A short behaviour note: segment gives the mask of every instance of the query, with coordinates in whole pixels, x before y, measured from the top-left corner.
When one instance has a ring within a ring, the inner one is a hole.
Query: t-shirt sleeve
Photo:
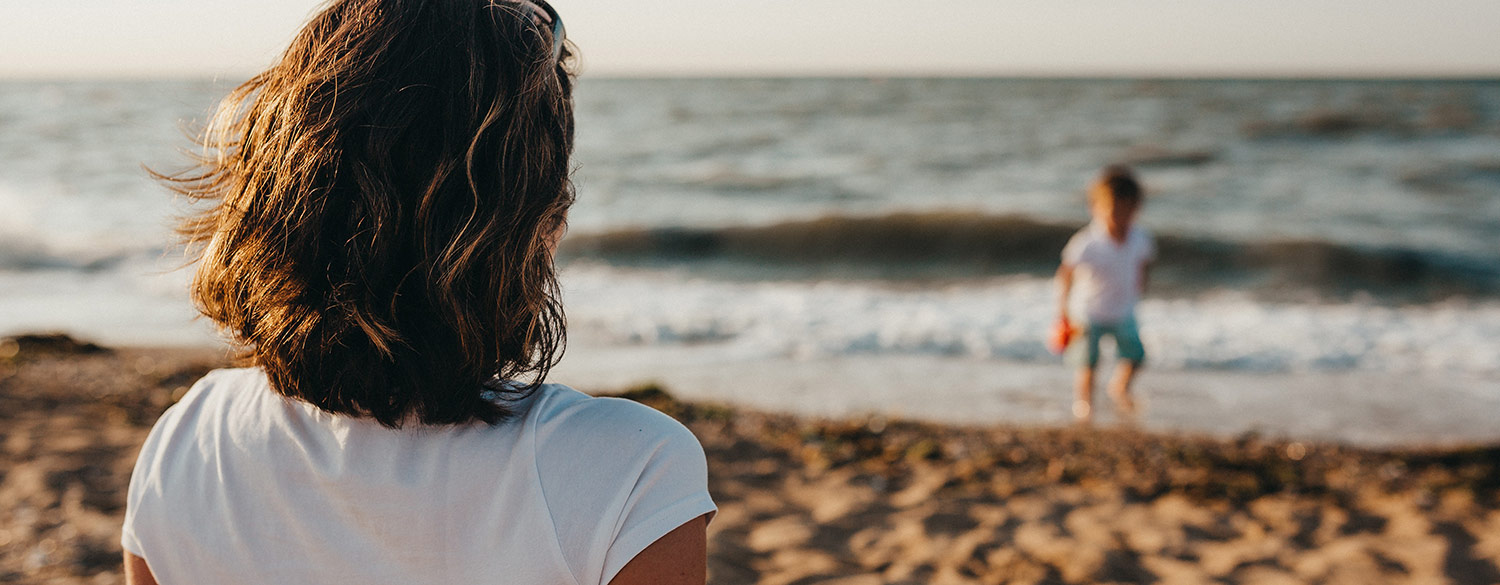
[[[1157,250],[1154,237],[1151,233],[1143,228],[1140,228],[1142,242],[1141,263],[1148,263],[1153,262],[1156,258]]]
[[[670,531],[694,519],[717,511],[707,489],[707,465],[703,449],[691,432],[674,419],[641,404],[618,399],[589,399],[548,425],[538,438],[538,473],[564,556],[580,584],[606,584],[637,555]]]
[[[663,536],[687,522],[717,510],[707,490],[707,469],[705,455],[697,440],[683,428],[683,433],[667,437],[646,460],[618,521],[617,534],[606,555],[601,583],[607,583],[637,555]]]
[[[121,545],[124,550],[138,557],[147,558],[148,551],[160,544],[165,531],[176,529],[170,518],[174,507],[180,506],[180,502],[169,503],[163,492],[170,480],[164,475],[166,462],[178,458],[193,444],[191,432],[193,421],[202,411],[209,388],[225,375],[226,370],[217,370],[209,373],[195,383],[180,401],[167,408],[154,424],[142,446],[133,469],[127,491],[126,506],[121,532]]]
[[[136,464],[133,469],[127,492],[127,501],[121,533],[121,545],[125,552],[144,558],[145,554],[137,533],[136,518],[142,496],[149,481],[147,477],[153,466],[157,433],[153,431],[137,456]]]
[[[1080,263],[1087,244],[1086,239],[1080,233],[1072,236],[1064,247],[1061,254],[1061,263],[1066,266],[1074,266]]]
[[[167,409],[153,426],[142,446],[133,469],[127,491],[126,506],[121,533],[121,547],[132,555],[145,558],[146,554],[143,538],[140,515],[148,502],[154,503],[159,500],[160,476],[160,464],[167,435],[171,434],[181,419],[181,405],[174,405]]]

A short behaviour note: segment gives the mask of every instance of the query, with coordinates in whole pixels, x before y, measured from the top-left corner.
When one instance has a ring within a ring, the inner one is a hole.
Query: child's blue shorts
[[[1088,323],[1083,326],[1083,331],[1072,340],[1065,353],[1066,363],[1076,367],[1093,367],[1097,365],[1100,355],[1099,347],[1101,338],[1107,335],[1113,338],[1117,349],[1118,359],[1132,362],[1139,366],[1144,363],[1145,351],[1139,335],[1138,327],[1133,314],[1118,323]]]

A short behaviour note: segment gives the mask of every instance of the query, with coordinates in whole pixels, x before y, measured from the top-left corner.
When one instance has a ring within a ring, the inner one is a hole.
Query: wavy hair
[[[550,36],[521,4],[498,0],[332,0],[306,24],[276,64],[232,91],[199,137],[204,151],[191,171],[160,177],[175,191],[207,206],[178,226],[198,267],[190,293],[197,307],[243,348],[242,361],[263,368],[275,390],[333,413],[372,418],[384,425],[494,423],[512,414],[496,392],[527,393],[542,382],[563,351],[565,329],[552,253],[573,199],[569,162],[573,142],[572,47],[554,62]]]

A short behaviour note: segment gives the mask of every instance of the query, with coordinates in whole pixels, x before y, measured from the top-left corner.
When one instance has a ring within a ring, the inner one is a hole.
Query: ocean
[[[827,416],[911,416],[968,424],[1066,422],[1071,374],[1042,345],[1056,302],[1049,278],[1067,236],[1087,222],[1083,190],[1102,165],[1133,164],[1149,191],[1140,222],[1157,236],[1161,254],[1139,314],[1150,363],[1140,381],[1145,427],[1217,434],[1261,433],[1374,444],[1421,444],[1500,440],[1500,222],[1500,81],[895,79],[584,79],[578,85],[577,202],[560,255],[571,344],[554,380],[592,388],[658,382],[680,395]],[[116,345],[205,345],[219,342],[185,297],[186,271],[171,234],[172,219],[187,209],[144,172],[182,169],[190,134],[231,85],[206,81],[0,81],[0,335],[51,330]]]

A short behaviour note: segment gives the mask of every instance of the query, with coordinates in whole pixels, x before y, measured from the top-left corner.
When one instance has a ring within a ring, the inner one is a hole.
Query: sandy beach
[[[810,419],[679,400],[658,388],[582,388],[597,393],[623,393],[675,416],[694,431],[708,452],[711,489],[722,510],[709,528],[711,584],[1047,583],[1500,583],[1500,447],[1482,446],[1436,450],[1376,450],[1244,436],[1231,440],[1108,429],[936,425],[880,418]],[[136,451],[155,418],[199,376],[226,360],[209,350],[110,349],[59,337],[31,336],[0,343],[0,583],[121,583],[118,536],[129,475]]]

